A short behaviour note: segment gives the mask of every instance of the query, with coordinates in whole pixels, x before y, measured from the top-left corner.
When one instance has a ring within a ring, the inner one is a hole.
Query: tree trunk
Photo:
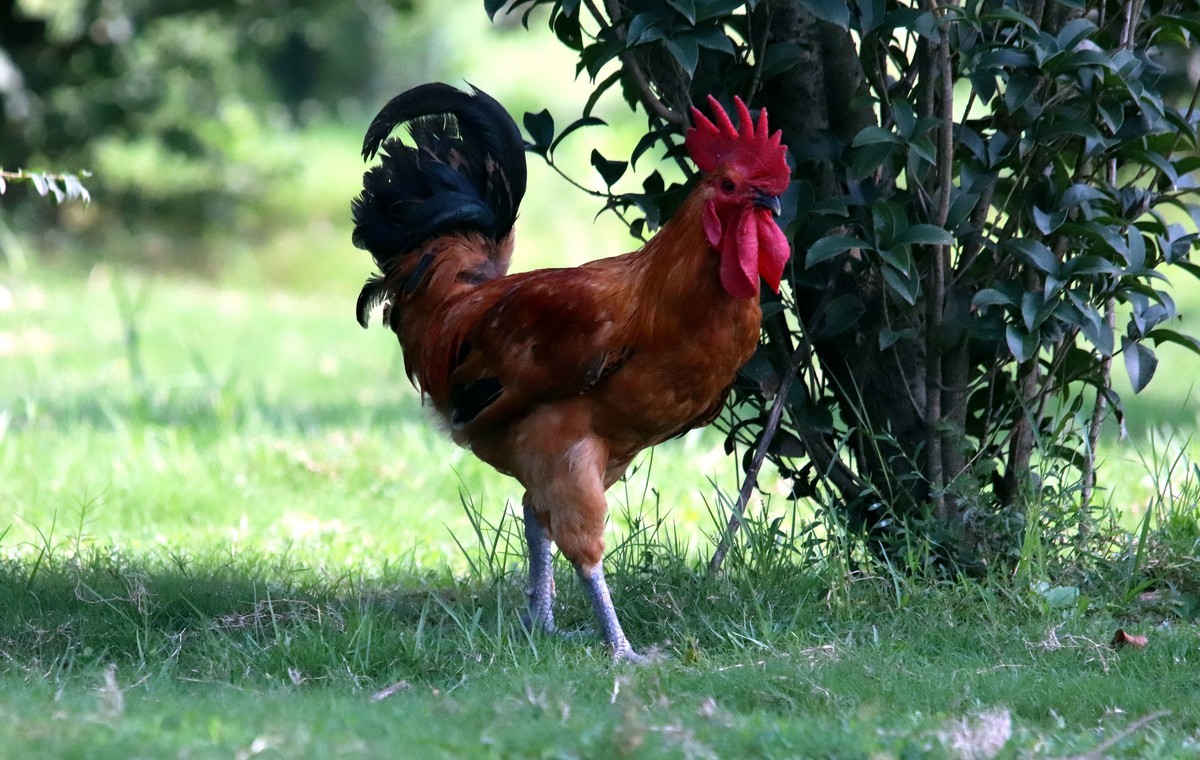
[[[813,339],[813,347],[831,391],[851,417],[847,422],[854,428],[851,438],[857,469],[870,488],[840,489],[851,525],[871,536],[890,511],[909,516],[924,508],[929,495],[921,459],[928,431],[924,416],[926,405],[925,351],[920,338],[902,339],[881,351],[877,338],[890,319],[886,289],[877,270],[862,265],[852,254],[849,266],[842,257],[824,265],[807,289],[796,283],[799,315],[809,337],[825,305],[841,294],[859,298],[865,310],[851,332],[825,340]],[[795,0],[759,4],[752,23],[756,40],[769,33],[772,41],[795,43],[803,53],[799,64],[764,84],[758,100],[770,110],[772,125],[780,128],[797,161],[799,175],[812,184],[817,200],[843,197],[849,189],[839,182],[831,160],[859,131],[877,121],[870,107],[853,107],[852,100],[866,90],[856,44],[845,30],[814,18]],[[922,325],[890,325],[894,331],[913,326],[920,337]],[[776,364],[788,354],[788,346],[779,346]],[[767,326],[770,334],[787,333],[784,328]],[[783,315],[771,317],[782,323]]]

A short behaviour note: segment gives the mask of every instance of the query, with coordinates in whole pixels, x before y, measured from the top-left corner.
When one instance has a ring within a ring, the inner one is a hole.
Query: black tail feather
[[[358,322],[364,328],[368,327],[370,313],[389,297],[383,276],[371,276],[364,285],[357,300],[356,311]]]
[[[453,230],[475,230],[499,242],[511,232],[527,184],[523,141],[515,122],[498,102],[482,91],[464,92],[446,84],[434,83],[416,87],[393,98],[378,114],[366,132],[362,152],[367,161],[379,155],[382,161],[364,174],[364,189],[351,205],[355,224],[353,239],[355,245],[370,251],[383,274],[389,272],[404,255],[429,239]],[[387,298],[379,280],[368,281],[359,300],[360,322],[374,305]],[[412,147],[389,135],[401,124],[408,124]]]

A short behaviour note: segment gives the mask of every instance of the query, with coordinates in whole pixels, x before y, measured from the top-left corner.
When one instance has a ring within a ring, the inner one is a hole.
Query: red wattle
[[[791,252],[791,248],[786,236],[777,223],[769,210],[760,208],[756,212],[756,237],[758,252],[758,271],[774,292],[778,293],[783,273]]]
[[[722,242],[720,266],[720,276],[723,288],[732,296],[739,298],[755,297],[759,292],[758,269],[759,246],[752,213],[747,209],[741,215],[736,226],[728,228]]]
[[[778,293],[784,270],[791,253],[790,244],[769,210],[761,207],[747,207],[741,210],[736,224],[723,224],[712,203],[705,206],[703,221],[706,236],[711,241],[717,236],[719,243],[713,243],[720,253],[719,272],[721,284],[729,295],[739,298],[756,297],[759,292],[759,278],[764,279],[774,292]]]

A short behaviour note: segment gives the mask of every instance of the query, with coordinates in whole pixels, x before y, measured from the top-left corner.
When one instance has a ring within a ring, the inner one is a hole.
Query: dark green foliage
[[[688,107],[710,93],[727,102],[735,95],[768,110],[797,164],[783,219],[795,249],[783,297],[764,294],[764,341],[737,389],[729,436],[751,448],[764,447],[782,474],[795,480],[793,492],[836,505],[843,528],[881,556],[894,557],[904,546],[924,545],[933,560],[972,570],[1012,561],[1025,528],[1027,507],[1047,481],[1074,484],[1056,495],[1076,506],[1061,530],[1087,529],[1100,427],[1111,413],[1123,427],[1121,400],[1110,382],[1112,359],[1119,355],[1136,393],[1152,380],[1162,342],[1200,353],[1200,342],[1172,326],[1179,319],[1165,273],[1200,275],[1190,257],[1197,243],[1197,85],[1166,68],[1197,44],[1196,0],[1131,3],[1082,0],[1043,3],[978,0],[952,5],[874,0],[780,0],[776,2],[633,0],[596,5],[552,0],[515,0],[509,13],[549,6],[551,31],[579,54],[579,68],[596,83],[584,117],[603,93],[616,85],[630,105],[648,114],[647,128],[629,163],[656,146],[675,158]],[[593,164],[610,190],[602,195],[640,237],[669,215],[681,186],[666,187],[656,171],[638,194],[614,192],[626,163],[594,153]],[[767,424],[772,394],[786,382],[790,385],[779,429]],[[536,118],[535,146],[551,143],[554,124],[547,113]]]
[[[273,155],[245,156],[254,136],[327,114],[332,102],[343,108],[389,96],[372,88],[395,85],[375,75],[384,60],[394,72],[394,51],[385,49],[382,19],[408,9],[409,0],[369,0],[361,3],[325,4],[302,0],[267,3],[174,1],[170,2],[83,0],[65,5],[0,2],[0,169],[91,171],[97,212],[86,217],[92,245],[97,233],[119,235],[125,226],[144,234],[159,231],[173,239],[177,267],[192,255],[205,265],[213,255],[198,239],[214,228],[231,228],[245,208],[261,202],[267,186],[295,169]],[[5,198],[6,216],[18,230],[54,227],[54,207],[23,202],[23,195]]]

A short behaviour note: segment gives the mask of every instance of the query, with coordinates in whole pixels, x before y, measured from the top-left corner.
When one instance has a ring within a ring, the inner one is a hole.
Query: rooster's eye
[[[721,182],[721,190],[726,193],[732,193],[736,188],[735,184],[732,180],[726,179]]]

